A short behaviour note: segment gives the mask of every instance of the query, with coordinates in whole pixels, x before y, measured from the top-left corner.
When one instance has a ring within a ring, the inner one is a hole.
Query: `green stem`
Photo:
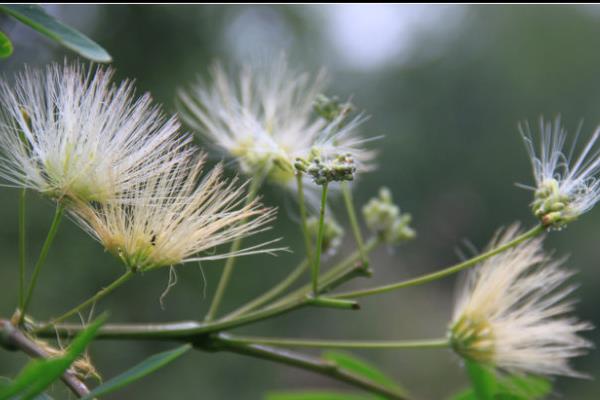
[[[356,310],[360,309],[360,305],[355,300],[336,299],[319,296],[320,297],[312,297],[312,295],[309,299],[308,304],[312,306],[327,308],[348,309],[352,310]]]
[[[307,295],[311,293],[311,283],[297,293],[295,292],[291,295],[266,308],[239,316],[233,319],[221,319],[217,321],[207,322],[186,321],[156,324],[107,324],[102,327],[95,338],[102,339],[170,340],[187,341],[212,333],[239,327],[277,316],[308,305],[310,299]],[[40,329],[36,329],[36,333],[41,337],[55,337],[57,333],[62,336],[71,337],[84,328],[79,324],[60,324],[52,327],[47,324]],[[360,256],[356,251],[332,269],[338,279],[343,276],[340,271],[349,274],[353,273],[355,267],[353,267]],[[368,242],[366,248],[374,248],[378,241],[374,240]],[[324,278],[321,283],[321,289],[329,284]]]
[[[130,279],[134,274],[133,270],[128,269],[124,274],[107,286],[98,291],[97,293],[80,304],[61,315],[55,318],[48,323],[44,328],[56,325],[57,323],[61,322],[74,315],[78,313],[82,310],[103,298],[107,295],[112,292]]]
[[[352,254],[322,274],[319,285],[320,287],[319,292],[322,293],[331,290],[348,279],[348,276],[355,275],[357,270],[361,271],[363,276],[369,273],[362,266],[362,262],[358,269],[356,263],[360,256],[360,252],[355,250]],[[280,305],[290,300],[304,297],[312,292],[312,282],[297,289],[275,303],[272,305]],[[368,254],[375,249],[381,242],[378,238],[374,237],[369,240],[365,246],[365,250]]]
[[[205,321],[209,321],[213,320],[217,313],[232,275],[237,257],[232,256],[227,259],[211,304],[208,312],[205,317]],[[247,195],[245,204],[248,205],[254,200],[263,180],[262,177],[254,177],[251,181],[250,188]],[[235,253],[240,249],[242,242],[242,237],[240,236],[234,240],[230,248],[229,253]],[[243,219],[239,224],[244,224],[247,219]]]
[[[303,181],[303,176],[300,172],[296,174],[297,184],[298,198],[301,221],[301,226],[304,239],[305,242],[306,256],[309,260],[312,260],[312,247],[308,230],[307,223],[307,214],[304,194]]]
[[[312,284],[313,292],[314,296],[318,296],[318,289],[320,269],[321,256],[322,250],[322,246],[324,231],[324,223],[326,204],[328,189],[328,184],[326,181],[322,186],[322,193],[320,211],[319,216],[319,220],[318,233],[315,252],[315,260],[313,265],[312,274]]]
[[[331,297],[336,298],[352,298],[368,296],[388,292],[402,288],[415,286],[425,284],[445,277],[472,267],[485,260],[518,245],[523,242],[544,232],[545,228],[541,225],[537,226],[517,237],[509,242],[495,248],[470,259],[442,270],[405,281],[377,287],[338,294]]]
[[[357,219],[354,205],[351,191],[347,181],[345,181],[341,184],[344,201],[350,221],[353,232],[354,237],[359,249],[361,255],[361,259],[366,269],[369,263],[367,254],[364,247],[364,243],[360,229]]]
[[[318,373],[349,384],[367,391],[381,395],[388,399],[404,400],[409,399],[402,393],[400,393],[394,389],[377,383],[363,376],[354,373],[340,366],[336,363],[332,361],[293,352],[289,350],[275,348],[263,345],[235,343],[224,335],[220,335],[212,340],[213,347],[213,351],[226,351],[267,360],[300,368]]]
[[[226,337],[229,342],[240,344],[259,344],[280,347],[294,347],[338,349],[424,349],[449,348],[449,340],[446,338],[424,340],[402,341],[358,341],[336,340],[304,339],[271,338],[261,337],[229,335],[221,334],[220,337]]]
[[[58,202],[55,212],[53,220],[37,261],[35,265],[31,280],[29,284],[21,312],[19,322],[19,324],[22,323],[24,317],[25,317],[27,309],[30,303],[38,277],[42,267],[45,262],[48,253],[59,227],[64,212],[64,208],[62,204]]]
[[[20,193],[18,211],[19,239],[19,309],[23,310],[25,299],[25,279],[26,257],[26,207],[26,195],[27,191],[24,187]]]
[[[271,289],[263,294],[234,311],[224,317],[223,319],[231,319],[247,313],[261,306],[285,291],[303,275],[310,265],[308,259],[305,259],[283,280]]]

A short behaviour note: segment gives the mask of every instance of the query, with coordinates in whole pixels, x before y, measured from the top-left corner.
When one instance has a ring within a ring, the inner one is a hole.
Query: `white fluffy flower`
[[[565,153],[566,132],[562,127],[558,118],[553,122],[540,120],[540,134],[538,147],[527,124],[520,127],[532,164],[536,183],[534,200],[532,206],[534,214],[547,226],[559,227],[575,219],[580,215],[590,210],[600,200],[600,182],[597,177],[600,172],[600,151],[596,146],[600,133],[600,127],[595,131],[576,158],[573,155],[577,135],[569,150]]]
[[[287,186],[293,178],[293,166],[296,158],[307,158],[313,149],[328,157],[349,153],[355,161],[366,163],[372,158],[372,153],[363,149],[364,139],[357,135],[357,126],[364,120],[361,116],[350,121],[340,118],[329,121],[313,113],[313,105],[318,96],[325,88],[325,80],[322,72],[314,76],[290,70],[285,58],[281,57],[270,65],[259,68],[245,68],[237,80],[232,78],[219,66],[215,66],[212,71],[213,84],[209,87],[201,81],[186,91],[180,91],[181,113],[187,123],[231,156],[239,160],[242,171],[247,174],[267,174],[270,179]]]
[[[524,243],[487,260],[471,272],[459,295],[449,333],[453,349],[463,357],[492,365],[507,372],[549,375],[583,376],[571,368],[568,363],[570,358],[583,354],[591,344],[577,334],[581,331],[590,329],[590,324],[579,322],[572,316],[573,302],[565,300],[575,287],[564,284],[573,273],[561,268],[562,261],[552,261],[543,253],[541,237]],[[509,242],[519,233],[515,225],[490,243],[490,248]]]
[[[199,255],[237,238],[250,235],[266,229],[266,225],[274,219],[275,210],[262,207],[256,200],[244,205],[246,195],[244,186],[237,187],[235,181],[227,182],[221,178],[222,169],[220,165],[214,168],[205,178],[198,182],[203,166],[203,156],[189,155],[185,160],[180,160],[168,171],[164,170],[144,183],[137,184],[130,190],[127,203],[98,203],[80,202],[73,207],[72,214],[77,222],[109,251],[118,257],[130,268],[137,270],[145,270],[187,262],[231,257],[262,252],[271,252],[275,250],[263,248],[267,243],[232,253]]]
[[[33,189],[52,197],[105,202],[114,200],[131,187],[139,184],[163,169],[167,169],[178,160],[168,156],[190,142],[190,137],[178,135],[179,124],[173,119],[166,120],[158,107],[152,105],[148,93],[135,100],[132,82],[124,82],[117,86],[111,83],[112,70],[90,69],[77,65],[55,65],[39,70],[26,70],[18,76],[13,86],[4,81],[0,81],[0,176],[11,185]]]

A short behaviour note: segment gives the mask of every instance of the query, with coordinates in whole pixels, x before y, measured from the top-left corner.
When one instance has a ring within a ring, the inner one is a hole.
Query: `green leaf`
[[[519,376],[513,375],[499,381],[497,394],[495,400],[507,400],[511,399],[520,400],[532,400],[541,399],[552,392],[552,385],[550,381],[544,378],[535,376]]]
[[[112,61],[111,57],[103,48],[83,34],[74,29],[63,24],[50,15],[46,13],[44,9],[37,5],[29,5],[5,4],[0,6],[0,11],[4,12],[65,47],[93,61],[105,63]]]
[[[498,379],[497,383],[496,390],[493,396],[493,400],[540,400],[552,392],[552,383],[544,378],[533,376],[519,376],[513,375]],[[451,397],[451,400],[479,400],[473,389],[468,389]]]
[[[495,372],[491,367],[469,360],[465,360],[466,368],[472,384],[475,395],[475,399],[480,400],[494,400],[494,396],[496,392],[497,388]]]
[[[371,397],[340,392],[316,391],[291,391],[289,392],[271,392],[266,394],[265,400],[369,400],[373,398]]]
[[[407,391],[384,373],[372,365],[357,357],[345,352],[329,351],[322,354],[325,359],[336,363],[341,367],[346,369],[349,371],[366,378],[381,385],[396,391],[401,394],[406,395]]]
[[[108,394],[113,392],[142,378],[154,372],[172,362],[191,349],[191,345],[187,344],[177,348],[153,355],[132,368],[96,387],[87,395],[82,400],[88,400]]]
[[[0,59],[3,58],[8,58],[13,52],[13,47],[12,43],[7,35],[2,32],[0,32]]]
[[[79,356],[83,353],[87,346],[93,339],[101,325],[105,322],[107,316],[103,315],[98,318],[75,338],[63,356],[41,360],[33,360],[28,363],[19,374],[12,383],[4,387],[0,387],[0,400],[16,398],[22,400],[29,400],[34,399],[62,375]]]

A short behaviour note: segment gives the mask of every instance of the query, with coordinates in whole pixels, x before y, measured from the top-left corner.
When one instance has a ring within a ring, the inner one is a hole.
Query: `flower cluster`
[[[360,165],[362,170],[366,170],[374,154],[364,148],[366,140],[357,135],[357,128],[365,119],[361,116],[349,119],[348,115],[351,107],[348,103],[340,104],[337,100],[324,97],[321,93],[325,88],[325,76],[323,72],[313,76],[292,71],[283,57],[270,65],[260,68],[245,68],[237,80],[231,79],[219,65],[213,68],[213,86],[200,82],[179,94],[181,114],[186,122],[222,150],[239,161],[241,170],[248,175],[264,174],[272,181],[287,186],[293,185],[294,167],[297,159],[310,161],[310,154],[319,154],[321,163],[325,164],[340,157],[347,157]]]
[[[520,129],[528,152],[530,156],[536,185],[533,189],[535,194],[532,204],[532,211],[541,221],[544,226],[555,228],[560,228],[591,209],[600,199],[600,181],[597,177],[600,173],[600,151],[595,147],[600,135],[600,128],[596,130],[584,147],[578,157],[573,160],[574,141],[569,152],[564,152],[567,134],[561,125],[559,117],[553,122],[540,120],[540,137],[538,149],[536,149],[535,141],[528,124],[521,125]]]
[[[591,345],[588,341],[579,336],[578,332],[592,328],[589,324],[578,321],[568,314],[573,310],[573,303],[563,299],[575,288],[564,284],[573,273],[560,267],[563,261],[552,261],[543,253],[541,238],[531,240],[484,261],[479,267],[470,274],[457,299],[453,321],[449,329],[449,336],[453,349],[464,358],[491,365],[508,372],[552,375],[583,376],[567,365],[570,358],[583,354]],[[490,244],[490,248],[495,248],[509,242],[518,235],[518,226],[512,226]]]
[[[222,179],[220,167],[216,167],[201,181],[202,155],[191,143],[191,136],[179,133],[179,123],[173,118],[167,119],[147,94],[136,99],[131,82],[118,85],[111,84],[112,71],[66,65],[51,65],[43,70],[27,70],[17,77],[15,85],[0,81],[0,176],[10,185],[35,190],[61,203],[81,226],[132,269],[146,269],[194,260],[225,257],[269,250],[259,246],[230,254],[214,255],[203,257],[198,254],[219,245],[262,230],[273,218],[274,211],[263,207],[255,201],[242,202],[246,190]]]

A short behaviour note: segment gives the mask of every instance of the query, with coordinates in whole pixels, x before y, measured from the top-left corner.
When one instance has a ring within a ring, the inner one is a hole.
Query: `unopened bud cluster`
[[[372,230],[388,243],[392,244],[411,239],[415,237],[416,233],[409,225],[412,219],[411,215],[407,213],[401,213],[399,207],[393,203],[390,191],[386,188],[381,188],[378,197],[371,199],[363,208],[363,215],[368,228]]]
[[[326,217],[324,221],[324,226],[322,246],[321,251],[325,253],[333,254],[341,243],[344,233],[343,229],[333,218]],[[313,216],[307,219],[307,228],[308,234],[313,238],[313,242],[317,238],[319,226],[319,219]]]
[[[321,185],[335,181],[350,181],[354,179],[354,175],[356,168],[353,158],[350,154],[337,155],[333,159],[325,160],[321,157],[317,151],[311,151],[308,159],[296,158],[295,169],[300,172],[309,174],[313,179],[316,184]]]
[[[328,97],[320,93],[316,98],[313,104],[313,107],[316,113],[323,118],[328,121],[332,121],[339,117],[345,117],[354,110],[354,106],[349,102],[342,103],[337,96]]]
[[[541,221],[544,226],[551,226],[560,228],[577,217],[577,213],[571,210],[569,197],[561,192],[558,181],[554,179],[545,179],[542,183],[536,190],[534,200],[531,207],[533,212]]]

